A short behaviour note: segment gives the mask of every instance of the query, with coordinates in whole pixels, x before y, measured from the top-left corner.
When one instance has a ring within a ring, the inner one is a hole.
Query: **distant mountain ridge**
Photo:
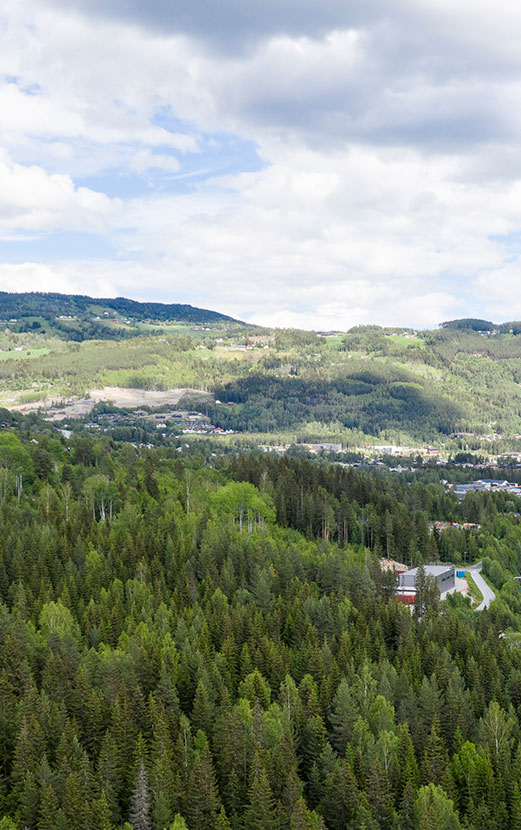
[[[506,334],[521,334],[521,321],[510,321],[502,323],[498,323],[478,318],[462,318],[441,323],[441,328],[458,331],[469,330],[484,333],[484,332]]]
[[[28,292],[20,293],[0,292],[0,317],[41,317],[48,319],[62,315],[70,316],[87,314],[93,307],[113,311],[132,320],[152,319],[158,321],[178,321],[199,323],[210,322],[240,322],[229,316],[210,310],[197,308],[188,304],[149,302],[140,302],[122,297],[114,298],[95,298],[85,295],[73,295],[45,292]]]

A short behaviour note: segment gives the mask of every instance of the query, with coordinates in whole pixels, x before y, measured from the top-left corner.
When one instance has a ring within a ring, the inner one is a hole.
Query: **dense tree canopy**
[[[66,444],[42,435],[29,441],[5,431],[0,454],[0,640],[0,827],[36,830],[129,830],[207,830],[391,828],[521,828],[521,651],[516,639],[521,625],[521,596],[513,576],[521,566],[520,519],[491,497],[473,504],[483,525],[478,535],[456,529],[435,534],[431,520],[459,516],[467,510],[437,484],[413,483],[303,461],[247,456],[204,464],[202,457],[180,458],[175,449],[150,451],[83,437]],[[419,618],[394,600],[392,576],[379,568],[380,555],[453,558],[483,556],[499,596],[489,612],[477,614],[466,600],[428,603]],[[16,486],[20,458],[31,474]]]

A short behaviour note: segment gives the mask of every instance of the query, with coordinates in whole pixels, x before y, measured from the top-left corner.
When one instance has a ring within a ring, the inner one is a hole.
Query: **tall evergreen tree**
[[[138,769],[132,794],[129,818],[132,830],[152,830],[151,807],[148,778],[147,771],[142,757],[139,762]]]
[[[258,754],[254,758],[251,773],[251,782],[249,792],[249,802],[246,810],[244,824],[245,830],[278,830],[274,801],[267,774],[264,766]]]

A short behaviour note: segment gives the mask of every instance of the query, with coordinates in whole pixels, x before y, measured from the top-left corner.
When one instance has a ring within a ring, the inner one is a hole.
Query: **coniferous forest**
[[[460,504],[438,483],[392,479],[318,463],[263,456],[181,456],[176,448],[150,450],[82,436],[67,440],[20,430],[0,434],[0,815],[1,830],[164,830],[285,830],[521,828],[521,652],[517,638],[521,623],[521,597],[514,575],[521,564],[521,524],[512,503],[481,495]],[[498,595],[490,610],[478,613],[460,595],[441,603],[435,591],[427,591],[413,610],[395,601],[393,574],[380,569],[379,559],[389,555],[415,562],[481,556]],[[470,518],[482,522],[479,535],[455,529],[436,535],[431,520]]]

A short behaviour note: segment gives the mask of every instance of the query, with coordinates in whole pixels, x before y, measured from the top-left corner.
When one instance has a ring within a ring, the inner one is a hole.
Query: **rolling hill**
[[[20,332],[42,329],[44,333],[52,334],[67,340],[106,339],[118,339],[140,335],[143,331],[142,326],[154,323],[189,323],[194,324],[241,323],[220,313],[183,304],[166,304],[154,302],[140,302],[124,298],[94,298],[82,295],[66,295],[55,293],[16,293],[0,292],[0,323],[11,323],[12,330]]]
[[[190,409],[190,389],[205,393],[205,415],[215,426],[251,436],[258,444],[331,439],[352,447],[373,443],[412,446],[433,444],[452,449],[499,451],[521,449],[521,323],[496,324],[481,320],[451,321],[432,331],[361,326],[345,332],[324,335],[307,331],[258,329],[217,313],[177,304],[141,303],[121,298],[111,300],[52,294],[0,294],[0,302],[0,405],[10,408],[49,406],[52,401],[85,399],[93,389],[99,401],[103,388],[164,391],[176,390],[176,400],[187,390],[185,404]],[[193,399],[191,408],[200,408],[201,396]]]

